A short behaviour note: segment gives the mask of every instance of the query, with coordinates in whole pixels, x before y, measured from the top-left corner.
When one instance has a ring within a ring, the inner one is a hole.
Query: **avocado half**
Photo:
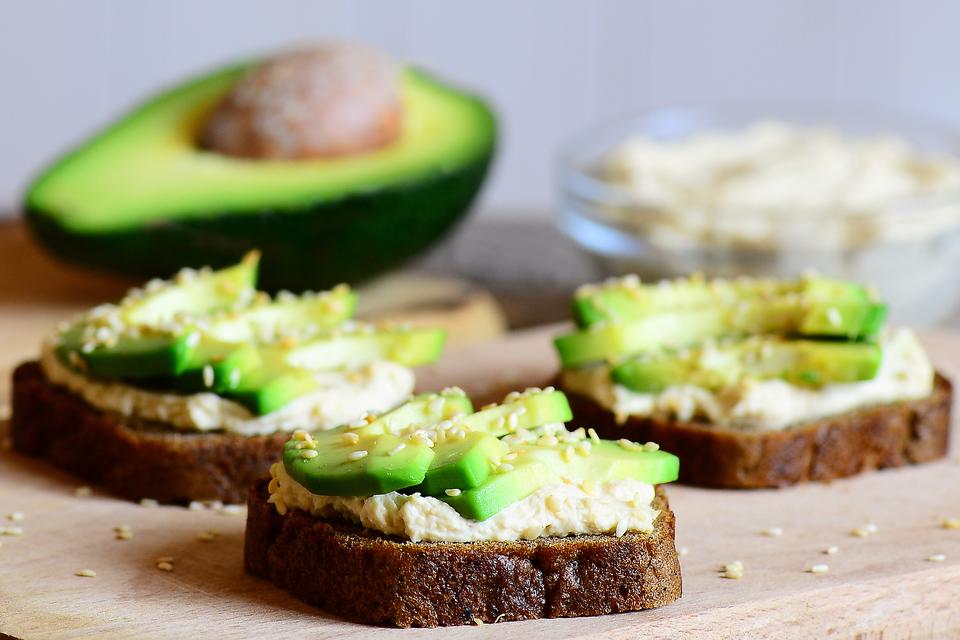
[[[443,83],[420,70],[405,68],[400,78],[404,119],[400,136],[389,145],[370,152],[327,159],[284,161],[236,158],[200,149],[197,142],[202,124],[223,95],[244,75],[249,64],[220,70],[163,93],[139,107],[55,163],[29,187],[25,206],[27,219],[36,236],[53,253],[71,262],[133,275],[166,276],[184,266],[226,266],[252,249],[262,250],[261,283],[265,289],[320,289],[341,282],[357,282],[400,264],[437,240],[466,212],[483,181],[495,149],[496,125],[493,113],[482,100]]]

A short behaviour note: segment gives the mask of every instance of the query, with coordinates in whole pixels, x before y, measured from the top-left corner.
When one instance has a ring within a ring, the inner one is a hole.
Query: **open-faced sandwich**
[[[546,617],[586,616],[651,608],[667,604],[681,596],[680,568],[674,542],[674,517],[658,484],[676,479],[679,460],[651,443],[600,440],[593,430],[567,430],[563,423],[572,417],[565,395],[549,388],[510,393],[502,403],[474,412],[469,399],[458,389],[417,396],[399,408],[324,432],[297,431],[286,444],[282,460],[271,467],[272,479],[250,489],[244,560],[248,572],[268,579],[308,603],[358,622],[404,627],[473,624]]]
[[[16,450],[50,459],[54,464],[130,499],[150,498],[165,502],[212,500],[241,503],[249,486],[266,472],[294,428],[317,430],[335,427],[370,412],[388,410],[406,401],[414,390],[414,373],[408,368],[436,360],[444,343],[444,331],[364,324],[350,320],[357,296],[344,284],[324,293],[278,294],[275,299],[256,289],[258,254],[250,254],[238,265],[221,270],[183,270],[171,281],[154,280],[116,304],[101,305],[64,324],[44,342],[39,360],[22,364],[14,371],[11,434]]]
[[[682,459],[681,481],[716,487],[775,487],[808,480],[828,480],[874,469],[931,461],[947,454],[952,385],[934,370],[921,344],[911,330],[885,328],[886,307],[860,285],[813,276],[792,280],[746,279],[706,281],[699,277],[645,285],[635,275],[579,288],[572,303],[577,330],[554,341],[562,363],[561,386],[569,395],[577,424],[593,425],[605,437],[657,441]]]

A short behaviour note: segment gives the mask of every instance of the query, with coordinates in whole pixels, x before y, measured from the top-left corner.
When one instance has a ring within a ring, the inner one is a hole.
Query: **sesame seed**
[[[188,505],[188,509],[192,511],[201,511],[205,509],[205,507],[203,503],[199,501],[191,501]]]
[[[871,523],[867,523],[859,527],[854,528],[850,533],[852,536],[861,538],[869,536],[874,534],[878,532],[878,528],[876,524]]]
[[[132,531],[128,529],[120,530],[115,532],[114,538],[121,541],[130,540],[134,535]]]
[[[813,574],[826,574],[829,570],[829,566],[826,564],[815,564],[808,568],[806,571]]]
[[[92,578],[97,576],[97,574],[94,570],[90,569],[83,569],[76,572],[75,575],[79,577],[88,577]]]
[[[655,442],[648,442],[643,445],[643,450],[650,452],[656,451],[660,449],[660,445]]]
[[[728,564],[724,565],[721,571],[721,577],[728,579],[739,580],[744,576],[744,566],[742,562],[737,560]]]
[[[156,568],[162,571],[168,572],[172,572],[174,568],[171,562],[162,561],[156,563]]]
[[[618,520],[618,523],[615,532],[615,536],[619,538],[626,534],[628,527],[628,522],[624,519]]]
[[[950,530],[955,530],[960,529],[960,518],[956,517],[947,517],[942,522],[942,528]]]
[[[934,554],[927,557],[928,562],[940,563],[945,562],[946,558],[946,554],[939,553],[938,554]]]
[[[769,527],[761,531],[761,535],[768,537],[779,537],[783,535],[783,529],[779,527]]]
[[[202,531],[197,534],[196,539],[202,542],[210,542],[214,540],[219,537],[219,531],[215,529],[208,529]]]
[[[388,451],[387,456],[391,456],[395,455],[401,451],[406,447],[406,443],[400,443],[390,450]]]
[[[574,457],[574,449],[572,446],[568,446],[563,449],[562,456],[565,462],[571,462]]]
[[[22,521],[25,517],[24,513],[19,511],[11,513],[7,515],[7,519],[11,521],[17,522]]]
[[[306,449],[301,451],[300,456],[304,459],[311,459],[318,456],[318,452],[314,449]]]
[[[840,549],[837,545],[832,545],[823,550],[823,553],[827,555],[834,555],[838,553],[839,553]]]
[[[0,527],[0,535],[11,536],[19,536],[23,535],[24,531],[23,527],[15,526],[9,527]]]
[[[682,557],[688,555],[689,551],[688,547],[682,546],[678,551],[678,555]]]
[[[595,429],[590,427],[587,431],[589,438],[595,443],[599,442],[600,440],[599,436]]]
[[[76,488],[73,494],[77,497],[86,497],[92,495],[92,488],[88,486],[84,485]]]
[[[484,624],[483,620],[479,617],[475,617],[474,616],[473,621],[476,626],[480,626]]]
[[[150,508],[154,508],[160,506],[157,500],[149,498],[144,498],[139,501],[140,507]]]
[[[544,388],[543,388],[542,392],[545,393],[553,393],[556,389],[552,386],[548,386]]]
[[[588,480],[584,480],[584,481],[580,483],[580,487],[585,494],[589,495],[594,495],[595,491],[595,486],[592,482]]]
[[[518,425],[519,416],[515,413],[510,413],[507,417],[506,421],[508,429],[515,430]]]
[[[458,496],[461,494],[461,490],[457,488],[449,488],[445,490],[445,494],[448,496],[453,497]]]
[[[207,388],[213,387],[215,380],[215,373],[211,365],[204,365],[202,372],[204,386]]]
[[[354,461],[359,460],[367,456],[369,452],[365,450],[358,450],[351,453],[347,456],[348,460]]]

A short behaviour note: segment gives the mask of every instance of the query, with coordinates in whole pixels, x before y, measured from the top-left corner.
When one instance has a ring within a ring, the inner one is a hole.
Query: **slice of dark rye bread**
[[[778,431],[749,432],[724,428],[697,421],[685,422],[630,415],[624,423],[618,423],[613,413],[586,396],[566,391],[574,416],[572,426],[594,427],[601,437],[612,439],[626,438],[640,442],[653,441],[680,458],[680,482],[715,488],[772,488],[808,481],[827,481],[871,470],[928,462],[944,457],[947,453],[951,424],[952,384],[938,373],[931,396],[922,399],[869,407]]]
[[[267,473],[271,464],[276,461],[289,434],[281,433],[264,436],[247,436],[219,433],[190,433],[173,431],[169,426],[134,419],[95,408],[65,388],[50,384],[36,360],[17,366],[13,375],[13,397],[10,432],[15,449],[26,454],[47,458],[55,465],[88,481],[101,484],[111,492],[129,499],[153,498],[163,503],[186,503],[193,500],[219,500],[225,503],[241,503],[246,497],[248,488]]]
[[[322,519],[292,508],[282,517],[268,500],[265,480],[249,490],[244,559],[246,571],[270,581],[306,603],[355,622],[397,627],[432,627],[542,618],[589,616],[654,608],[673,602],[681,596],[681,572],[675,545],[675,519],[662,490],[658,486],[654,506],[661,511],[650,534],[628,533],[619,538],[607,535],[542,538],[530,541],[453,543],[409,541],[371,531],[345,522]]]

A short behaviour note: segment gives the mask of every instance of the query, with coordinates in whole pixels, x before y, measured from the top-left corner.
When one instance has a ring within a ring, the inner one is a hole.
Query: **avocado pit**
[[[315,46],[278,55],[255,67],[228,92],[210,115],[201,133],[201,147],[223,154],[254,159],[295,160],[336,157],[369,151],[390,144],[399,136],[402,123],[402,112],[398,64],[380,51],[360,44],[339,43]]]

